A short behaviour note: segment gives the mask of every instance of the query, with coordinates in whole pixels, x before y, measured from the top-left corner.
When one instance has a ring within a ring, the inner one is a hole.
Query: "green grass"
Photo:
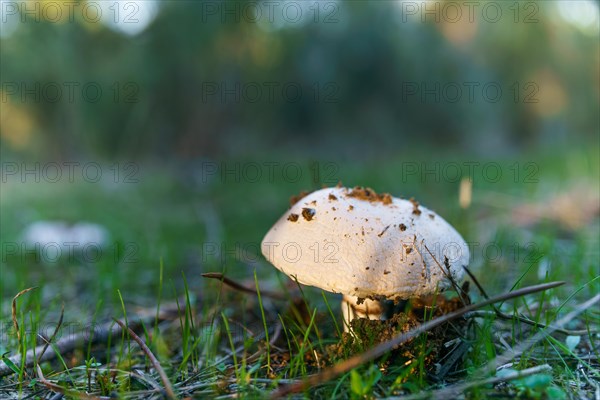
[[[145,313],[151,316],[140,333],[159,360],[177,390],[183,396],[229,396],[236,392],[248,397],[262,397],[279,383],[302,378],[344,358],[327,353],[330,346],[338,342],[342,325],[338,296],[303,286],[295,305],[265,297],[265,291],[278,291],[290,298],[298,289],[257,254],[264,233],[285,210],[290,195],[326,184],[364,185],[399,196],[414,197],[455,225],[468,241],[482,244],[474,253],[471,268],[490,295],[536,283],[565,280],[566,286],[502,304],[500,310],[511,315],[519,311],[538,323],[551,324],[581,302],[600,292],[599,217],[591,214],[582,225],[572,228],[544,218],[531,225],[518,225],[512,217],[513,209],[523,204],[545,204],[551,196],[569,191],[577,184],[589,185],[591,193],[598,192],[598,156],[594,149],[569,153],[559,159],[551,152],[527,159],[495,159],[505,174],[495,183],[476,173],[472,206],[464,211],[458,205],[458,182],[436,181],[401,175],[410,161],[398,159],[372,160],[366,163],[340,159],[334,165],[295,160],[305,174],[297,181],[264,178],[258,182],[224,182],[216,179],[203,183],[193,178],[199,167],[142,166],[139,184],[26,184],[12,181],[3,186],[0,209],[2,243],[18,243],[20,233],[27,224],[39,219],[96,222],[106,227],[111,235],[109,247],[97,263],[67,257],[47,264],[32,252],[2,255],[0,276],[1,328],[0,354],[11,356],[42,342],[36,332],[51,333],[65,303],[65,314],[60,339],[89,325]],[[310,398],[357,398],[391,396],[435,389],[476,378],[476,371],[492,358],[532,336],[537,330],[516,321],[497,321],[488,316],[470,324],[469,351],[453,373],[440,383],[432,380],[423,360],[428,348],[427,336],[418,338],[423,350],[410,367],[394,364],[390,358],[369,363],[332,381],[309,390]],[[491,394],[542,398],[550,393],[574,398],[593,394],[600,380],[597,330],[600,326],[600,314],[591,308],[565,328],[590,330],[570,349],[565,335],[554,334],[521,356],[510,368],[518,370],[549,363],[553,370],[498,387],[483,386],[468,390],[470,398],[483,398]],[[45,378],[71,391],[143,399],[163,384],[136,344],[123,335],[106,343],[82,348],[41,365]],[[27,395],[48,393],[31,368],[13,364],[18,372],[0,379],[0,391],[15,390]],[[201,272],[219,271],[258,291],[260,296],[233,291],[216,280],[201,279]],[[12,330],[10,303],[19,290],[35,286],[40,288],[17,299],[21,341]],[[177,317],[157,324],[162,309],[178,309]],[[537,183],[525,180],[524,175],[534,170],[522,166],[535,161]],[[439,163],[455,162],[450,155],[439,155]],[[472,284],[473,301],[481,298]],[[483,245],[494,242],[486,255]]]

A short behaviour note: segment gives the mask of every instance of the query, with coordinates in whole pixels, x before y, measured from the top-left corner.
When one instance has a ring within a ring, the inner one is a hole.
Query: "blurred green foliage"
[[[128,27],[127,16],[143,16],[143,2],[102,2],[104,16],[122,24],[93,21],[85,2],[77,2],[72,13],[57,19],[44,1],[27,3],[3,1],[1,46],[2,114],[0,129],[3,156],[33,159],[112,158],[143,159],[252,154],[256,152],[318,153],[329,157],[340,152],[373,155],[429,147],[487,154],[520,151],[540,146],[559,148],[576,142],[597,145],[600,59],[596,17],[587,28],[568,21],[563,14],[571,12],[558,2],[476,2],[471,7],[462,2],[374,2],[370,1],[270,2],[200,2],[184,1],[151,3],[155,14]],[[103,91],[97,102],[90,101],[97,86]],[[63,93],[55,102],[54,85]],[[142,31],[135,34],[122,29],[132,27]],[[73,102],[69,100],[69,87],[74,88]],[[86,99],[83,88],[92,83]]]

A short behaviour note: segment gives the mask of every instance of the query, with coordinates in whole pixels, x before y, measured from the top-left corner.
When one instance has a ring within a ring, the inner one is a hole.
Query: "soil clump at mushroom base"
[[[408,301],[405,310],[397,313],[387,320],[380,320],[364,318],[356,318],[350,322],[351,331],[343,333],[339,342],[326,348],[331,359],[347,358],[365,351],[381,343],[389,340],[398,334],[407,332],[415,328],[427,320],[433,319],[455,311],[463,307],[470,302],[468,295],[464,292],[461,300],[459,296],[448,299],[441,294],[412,299]],[[385,369],[393,365],[398,366],[406,365],[416,369],[420,363],[415,362],[422,358],[425,368],[429,372],[435,372],[436,364],[453,350],[454,346],[445,347],[445,344],[455,339],[467,337],[467,321],[463,319],[458,319],[435,328],[419,337],[413,339],[393,350],[389,355],[385,356],[381,366]],[[465,291],[469,287],[463,286]]]

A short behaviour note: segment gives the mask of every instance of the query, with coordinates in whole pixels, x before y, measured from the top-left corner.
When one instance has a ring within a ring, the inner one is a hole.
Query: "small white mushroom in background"
[[[73,224],[69,224],[63,221],[37,221],[28,225],[20,236],[26,249],[34,249],[43,253],[49,259],[54,260],[62,255],[67,254],[72,251],[79,251],[85,248],[92,246],[96,248],[103,248],[108,242],[109,235],[107,230],[102,226],[97,224],[86,222],[80,222]]]
[[[401,300],[428,295],[444,290],[461,281],[464,272],[463,267],[468,265],[469,251],[466,242],[454,228],[437,214],[414,201],[395,198],[387,194],[378,194],[370,189],[358,187],[352,189],[341,187],[319,189],[298,201],[280,218],[264,237],[261,248],[263,254],[275,267],[300,283],[317,287],[330,292],[343,294],[342,308],[345,328],[348,332],[350,321],[356,317],[381,318],[384,308],[382,300]]]

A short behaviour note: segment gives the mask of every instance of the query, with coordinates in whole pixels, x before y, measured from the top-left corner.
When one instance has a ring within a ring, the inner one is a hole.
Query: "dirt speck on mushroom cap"
[[[306,207],[304,208],[303,208],[301,213],[303,217],[306,221],[311,221],[315,215],[316,213],[315,209]]]
[[[376,193],[373,189],[364,187],[356,186],[347,194],[347,196],[371,202],[381,202],[384,204],[392,204],[392,196],[388,193],[384,193],[380,194]]]

